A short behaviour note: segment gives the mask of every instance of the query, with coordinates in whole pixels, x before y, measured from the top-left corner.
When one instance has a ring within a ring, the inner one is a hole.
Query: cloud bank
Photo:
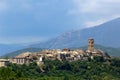
[[[115,18],[120,17],[120,0],[0,0],[0,43],[21,43],[28,42],[28,39],[30,42],[39,41],[43,41],[46,39],[58,36],[60,34],[73,29],[73,30],[87,28],[85,27],[90,27],[101,24],[105,22]]]
[[[75,7],[72,11],[71,15],[77,15],[82,16],[79,18],[83,17],[82,18],[86,20],[83,22],[85,26],[89,27],[101,24],[105,22],[115,18],[120,17],[120,0],[90,0],[92,1],[88,0],[73,0],[74,5]]]

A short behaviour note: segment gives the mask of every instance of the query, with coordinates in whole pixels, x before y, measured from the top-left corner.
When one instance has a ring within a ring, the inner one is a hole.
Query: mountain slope
[[[22,45],[17,44],[0,44],[0,56],[5,55],[3,54],[11,52],[27,47]]]
[[[33,47],[51,48],[49,49],[58,48],[62,48],[69,47],[67,48],[74,47],[78,47],[82,46],[87,45],[87,40],[92,37],[93,38],[95,39],[95,43],[98,44],[105,46],[114,47],[120,47],[120,34],[119,36],[120,32],[120,18],[117,18],[117,19],[110,21],[98,26],[94,27],[81,30],[74,31],[70,32],[68,32],[59,36],[44,43],[29,45]]]
[[[92,37],[93,38],[95,39],[95,44],[99,44],[104,46],[113,47],[117,48],[120,47],[120,34],[119,36],[120,32],[120,18],[117,18],[117,19],[110,21],[98,26],[94,27],[81,30],[73,31],[68,32],[61,35],[55,38],[50,40],[43,43],[39,43],[28,46],[27,47],[25,46],[14,44],[16,45],[10,45],[0,44],[0,56],[6,54],[4,53],[9,53],[17,50],[29,47],[42,48],[54,49],[57,48],[64,48],[68,47],[66,48],[77,47],[81,47],[85,45],[87,45],[87,40]]]
[[[8,53],[0,57],[11,57],[9,58],[14,57],[24,52],[38,52],[42,50],[41,48],[24,48],[26,49],[22,49],[9,53]]]

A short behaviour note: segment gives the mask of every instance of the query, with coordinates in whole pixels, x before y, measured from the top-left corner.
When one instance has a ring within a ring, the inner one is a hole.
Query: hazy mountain
[[[117,19],[107,22],[98,26],[92,27],[93,28],[88,28],[80,30],[68,32],[57,37],[46,42],[38,44],[30,45],[33,47],[48,48],[52,49],[53,48],[62,48],[69,47],[67,48],[74,47],[78,47],[82,46],[87,45],[87,41],[89,38],[93,38],[95,39],[95,43],[98,44],[105,46],[114,47],[120,47],[120,34],[119,36],[120,32],[120,18],[117,18]]]
[[[0,44],[0,56],[5,54],[11,52],[15,51],[19,49],[21,49],[27,47],[19,44]]]
[[[87,45],[87,40],[90,38],[94,38],[95,40],[95,44],[99,44],[105,46],[117,48],[119,47],[120,49],[120,18],[116,18],[118,19],[115,19],[111,21],[105,23],[101,25],[90,28],[82,29],[83,30],[72,31],[65,33],[55,38],[50,40],[43,43],[39,43],[28,46],[27,47],[22,45],[14,44],[15,45],[11,44],[10,45],[0,44],[0,56],[5,54],[8,53],[18,50],[29,47],[40,48],[47,48],[51,49],[58,48],[64,48],[68,47],[66,48],[77,47],[81,47],[85,45]]]

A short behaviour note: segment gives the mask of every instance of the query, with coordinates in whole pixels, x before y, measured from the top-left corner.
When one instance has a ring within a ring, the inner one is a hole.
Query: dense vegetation
[[[93,60],[85,61],[77,61],[69,62],[65,61],[61,62],[57,60],[52,61],[48,60],[45,60],[43,66],[37,66],[37,64],[36,63],[32,63],[28,65],[23,65],[9,64],[8,67],[4,68],[0,68],[0,80],[120,80],[120,59],[118,58],[113,59],[105,61],[102,57],[97,57]]]

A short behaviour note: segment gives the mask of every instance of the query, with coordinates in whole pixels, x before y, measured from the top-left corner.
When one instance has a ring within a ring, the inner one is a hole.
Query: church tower
[[[90,38],[92,39],[88,39],[88,50],[91,52],[95,51],[94,50],[94,39]]]

